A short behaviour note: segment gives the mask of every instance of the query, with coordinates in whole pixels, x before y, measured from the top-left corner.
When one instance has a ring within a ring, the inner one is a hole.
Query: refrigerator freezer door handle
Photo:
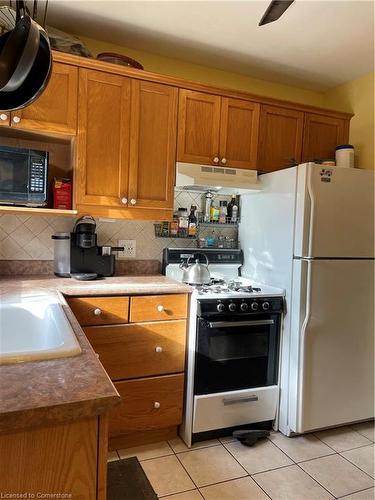
[[[308,332],[308,326],[310,321],[311,315],[311,271],[312,261],[308,260],[304,260],[302,265],[307,265],[306,288],[306,292],[305,315],[302,325],[301,329],[300,366],[299,370],[298,391],[298,414],[297,416],[298,428],[301,429],[302,421],[302,404],[303,400],[302,395],[302,391],[304,386],[305,368],[306,346],[306,339]]]
[[[309,228],[308,251],[308,256],[312,257],[313,230],[314,222],[315,201],[315,197],[314,192],[312,186],[312,168],[310,167],[307,172],[307,188],[310,200],[310,213]]]

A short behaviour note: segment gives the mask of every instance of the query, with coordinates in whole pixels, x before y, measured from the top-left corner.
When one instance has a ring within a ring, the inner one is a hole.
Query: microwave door
[[[29,168],[29,163],[26,156],[22,154],[7,154],[2,153],[0,156],[0,201],[3,203],[20,203],[28,201],[28,190]]]

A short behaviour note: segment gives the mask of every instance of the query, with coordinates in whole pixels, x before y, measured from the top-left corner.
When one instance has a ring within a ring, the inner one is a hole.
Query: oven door
[[[280,314],[258,314],[224,317],[198,318],[197,329],[197,347],[195,369],[195,382],[194,393],[197,395],[259,387],[263,387],[277,384],[280,319]]]

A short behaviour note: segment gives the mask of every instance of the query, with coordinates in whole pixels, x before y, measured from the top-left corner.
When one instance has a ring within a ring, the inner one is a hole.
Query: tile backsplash
[[[74,228],[75,218],[28,215],[5,214],[0,216],[0,260],[53,260],[53,241],[50,237],[56,232],[69,232]],[[123,220],[109,221],[98,219],[97,224],[98,244],[117,246],[119,239],[127,239],[136,240],[136,259],[162,259],[162,252],[164,247],[196,247],[196,241],[167,238],[155,238],[153,222],[149,221],[127,221]],[[192,204],[197,206],[198,210],[201,210],[202,193],[187,191],[175,191],[175,207],[185,207],[189,209]],[[220,195],[219,199],[229,199]]]

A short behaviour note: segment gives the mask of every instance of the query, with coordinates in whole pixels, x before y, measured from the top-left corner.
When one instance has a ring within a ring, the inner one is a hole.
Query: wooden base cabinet
[[[0,495],[11,494],[29,493],[28,498],[48,498],[36,495],[67,494],[75,500],[106,500],[107,436],[107,417],[103,416],[57,424],[52,426],[27,429],[0,435]]]
[[[122,402],[109,414],[109,450],[124,448],[172,438],[176,436],[178,427],[182,421],[186,340],[187,330],[188,294],[164,294],[162,295],[142,295],[127,297],[87,297],[67,298],[68,303],[81,325],[89,341],[122,398]]]

